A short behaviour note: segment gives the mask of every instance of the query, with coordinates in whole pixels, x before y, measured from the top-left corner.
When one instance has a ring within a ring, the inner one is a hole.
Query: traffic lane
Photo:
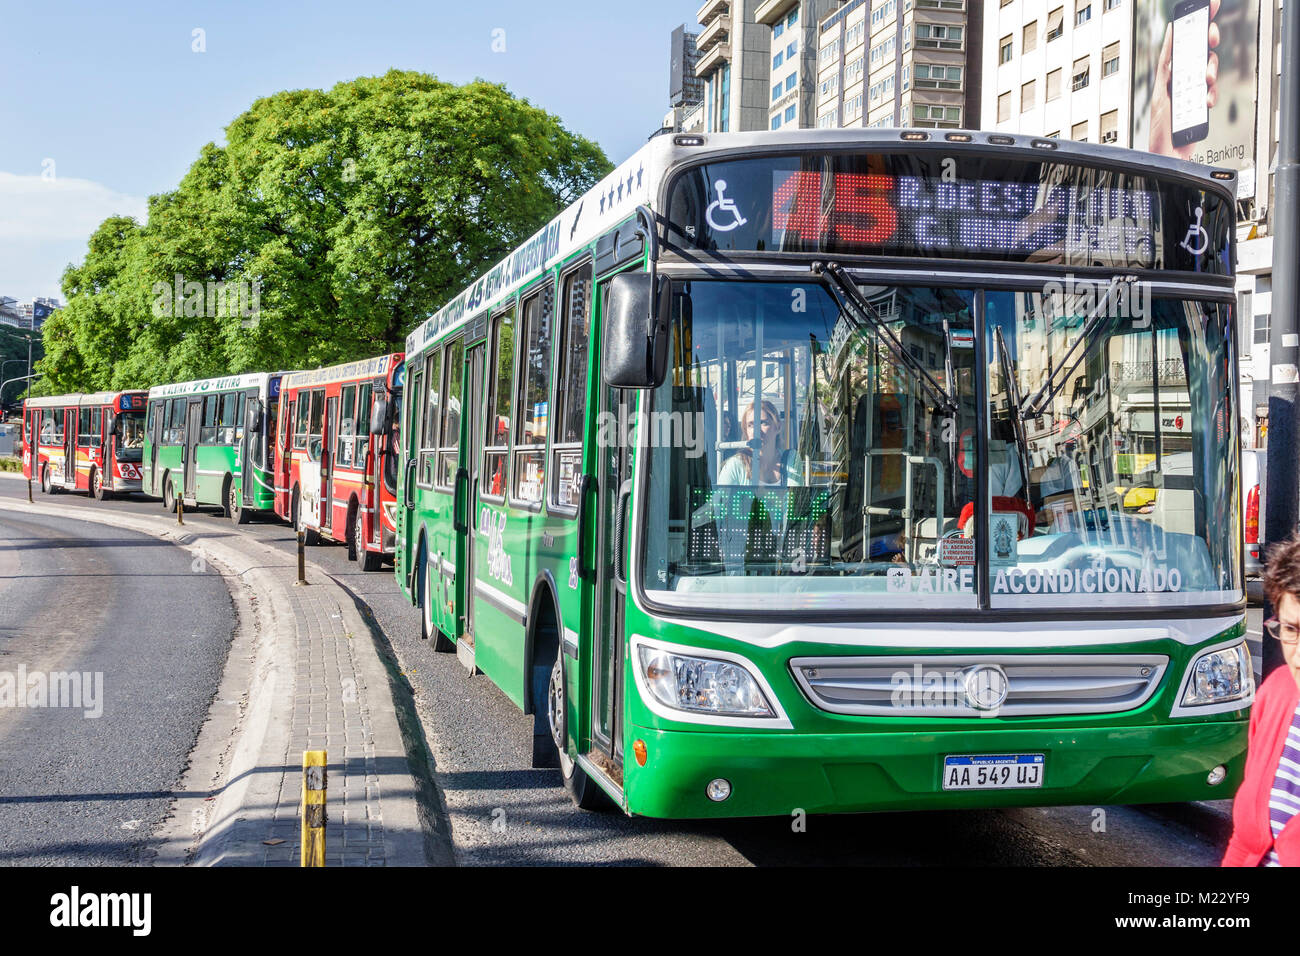
[[[306,553],[363,599],[401,660],[417,704],[434,757],[437,782],[449,816],[458,859],[463,864],[720,865],[954,865],[1214,865],[1222,855],[1218,845],[1193,829],[1156,818],[1137,808],[1060,807],[985,811],[898,813],[811,817],[797,827],[794,819],[707,821],[662,821],[577,810],[564,792],[557,772],[530,768],[532,721],[482,675],[471,678],[453,654],[438,654],[418,638],[418,620],[387,567],[369,575],[347,560],[345,547],[325,542]],[[296,549],[296,533],[273,515],[258,515],[242,530],[289,552]],[[226,524],[214,508],[186,514],[187,522]],[[131,509],[156,514],[158,502],[136,498]]]
[[[150,536],[81,521],[0,511],[0,682],[7,673],[15,690],[22,675],[29,691],[22,702],[40,704],[39,689],[46,688],[45,706],[0,706],[0,864],[123,865],[149,862],[151,832],[163,821],[220,679],[233,629],[233,610],[226,586],[216,571],[196,563],[186,551]],[[76,673],[81,679],[59,683],[57,696],[49,691],[53,672]]]

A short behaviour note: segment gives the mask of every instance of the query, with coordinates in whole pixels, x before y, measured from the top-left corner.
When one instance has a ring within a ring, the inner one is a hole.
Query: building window
[[[796,117],[797,109],[797,105],[792,105],[786,108],[783,119],[785,123],[793,122]]]
[[[1000,93],[997,100],[997,121],[1000,123],[1009,121],[1011,114],[1011,91]]]
[[[718,131],[723,132],[729,131],[730,83],[730,64],[726,64],[721,68],[720,93],[719,124]]]
[[[772,90],[772,100],[775,101],[779,98],[782,92],[782,84],[778,82],[779,83],[774,84]]]
[[[863,57],[859,56],[845,67],[844,74],[844,84],[846,87],[862,79],[864,69],[864,61]]]
[[[819,86],[819,97],[825,97],[833,95],[837,93],[839,88],[839,75],[837,72],[826,79],[822,80]]]
[[[1063,27],[1064,7],[1058,7],[1049,14],[1047,25],[1047,34],[1046,38],[1049,43],[1063,35]]]
[[[1105,0],[1105,10],[1108,11],[1116,9],[1121,6],[1122,0]]]
[[[1011,35],[1007,35],[1000,41],[999,64],[1005,64],[1010,62],[1013,57],[1013,44]]]
[[[1021,85],[1021,112],[1025,112],[1033,108],[1036,104],[1036,80],[1031,80]]]
[[[917,23],[916,28],[916,45],[921,48],[962,50],[962,28],[958,26],[952,26],[937,24]]]
[[[917,63],[915,67],[915,88],[935,89],[960,90],[962,77],[962,67],[945,67],[941,65]]]
[[[1075,26],[1081,26],[1087,23],[1091,18],[1091,0],[1076,0],[1076,7]]]
[[[902,90],[905,91],[909,90],[911,77],[911,66],[905,66],[903,70],[902,79]]]
[[[886,2],[879,7],[872,9],[871,16],[871,23],[873,30],[894,15],[896,8],[896,0],[886,0]]]
[[[797,74],[793,73],[787,76],[784,85],[784,89],[787,93],[795,88],[797,81]]]
[[[818,54],[819,68],[823,68],[829,64],[832,60],[838,56],[840,45],[838,38],[820,49]]]
[[[779,128],[781,124],[781,119],[780,115],[772,117],[770,124],[770,129],[775,130]]]
[[[787,60],[791,60],[796,56],[798,47],[797,40],[788,45],[785,52]]]
[[[1046,100],[1049,101],[1059,98],[1061,94],[1062,70],[1059,68],[1048,73],[1046,79]]]
[[[1072,90],[1077,91],[1086,88],[1089,84],[1090,67],[1088,57],[1084,57],[1075,61],[1072,70]]]
[[[818,128],[836,128],[838,109],[833,109],[829,112],[819,115],[817,122]]]
[[[919,127],[942,128],[956,128],[960,127],[961,112],[959,107],[916,105],[913,108],[913,124]]]
[[[785,29],[784,21],[777,23],[773,28],[773,32],[772,34],[774,39],[781,37]]]
[[[880,66],[887,59],[893,56],[896,49],[896,38],[891,36],[885,41],[872,48],[869,55],[871,66],[873,70]]]
[[[1024,26],[1022,34],[1022,54],[1030,52],[1036,49],[1037,43],[1038,21],[1036,20]]]
[[[1047,138],[1059,139],[1060,135],[1060,130],[1053,132],[1047,134]]]
[[[782,64],[784,57],[783,52],[778,52],[773,56],[772,65],[773,69],[778,68]]]
[[[1103,78],[1118,73],[1119,69],[1120,43],[1117,42],[1107,45],[1103,52]]]
[[[863,41],[864,31],[864,22],[858,22],[846,30],[844,43],[846,51],[855,47]]]
[[[1088,142],[1088,121],[1084,121],[1076,124],[1072,127],[1071,134],[1071,139],[1081,142]]]
[[[793,27],[798,22],[799,10],[797,6],[789,15],[784,23],[788,27]]]
[[[1100,142],[1113,144],[1118,142],[1118,110],[1113,110],[1103,114],[1100,119]]]
[[[915,0],[915,7],[920,8],[947,9],[961,10],[965,9],[965,0]]]
[[[1256,314],[1253,319],[1253,344],[1269,344],[1271,333],[1271,311],[1270,313]]]

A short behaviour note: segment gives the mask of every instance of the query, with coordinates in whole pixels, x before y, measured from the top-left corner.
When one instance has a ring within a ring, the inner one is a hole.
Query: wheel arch
[[[525,619],[525,641],[523,661],[523,697],[525,714],[535,714],[537,703],[532,676],[533,669],[540,664],[544,664],[548,673],[561,646],[563,630],[563,618],[559,603],[555,579],[549,570],[541,570],[534,581]],[[553,628],[547,630],[547,622],[553,623]]]

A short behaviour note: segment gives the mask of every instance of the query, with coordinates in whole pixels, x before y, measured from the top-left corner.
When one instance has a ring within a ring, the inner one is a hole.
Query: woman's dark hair
[[[1288,593],[1300,602],[1300,535],[1294,535],[1289,539],[1270,548],[1267,553],[1267,564],[1262,581],[1267,601],[1276,610],[1281,599]]]

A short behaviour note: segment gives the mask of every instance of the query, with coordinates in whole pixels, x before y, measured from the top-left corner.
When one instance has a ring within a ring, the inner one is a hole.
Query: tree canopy
[[[45,322],[42,392],[121,389],[230,373],[316,367],[401,349],[406,332],[520,243],[613,168],[597,145],[565,129],[556,117],[484,80],[457,87],[420,72],[396,71],[339,84],[330,90],[285,91],[259,100],[226,128],[226,145],[207,144],[176,190],[149,198],[147,225],[122,216],[109,218],[92,234],[83,263],[69,266],[62,277],[66,306]]]

